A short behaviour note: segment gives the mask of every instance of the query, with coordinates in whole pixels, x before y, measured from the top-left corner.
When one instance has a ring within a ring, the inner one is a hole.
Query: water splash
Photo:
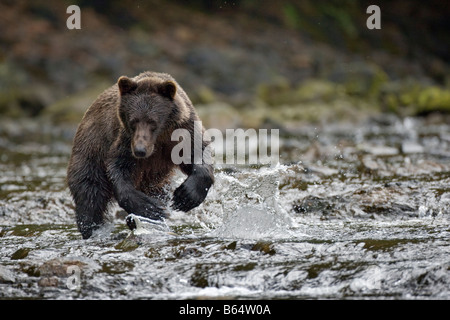
[[[143,235],[152,235],[156,233],[174,234],[164,220],[154,220],[140,216],[135,215],[130,213],[126,218],[127,220],[132,219],[137,227],[133,230],[133,234],[138,236]]]
[[[286,170],[284,166],[279,165],[272,168],[263,168],[259,170],[257,175],[246,172],[233,175],[220,174],[217,180],[214,197],[220,196],[215,200],[220,202],[223,216],[222,223],[214,230],[209,235],[222,238],[259,239],[276,239],[289,237],[289,231],[292,226],[293,222],[287,211],[279,204],[279,193],[280,173]]]

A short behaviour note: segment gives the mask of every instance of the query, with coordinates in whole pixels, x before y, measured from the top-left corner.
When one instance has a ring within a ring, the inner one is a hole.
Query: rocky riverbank
[[[381,113],[392,113],[402,116],[422,116],[437,112],[445,117],[450,111],[448,40],[445,30],[447,6],[435,1],[420,5],[420,10],[413,5],[414,1],[388,1],[380,3],[383,22],[381,30],[368,30],[365,26],[367,1],[320,2],[304,1],[300,3],[259,1],[223,2],[192,1],[187,5],[179,1],[154,1],[142,3],[111,1],[106,4],[100,1],[78,1],[81,10],[82,30],[70,30],[66,28],[68,1],[3,1],[0,5],[2,34],[0,38],[0,114],[10,117],[46,117],[54,121],[77,122],[94,98],[121,75],[134,75],[146,69],[171,73],[185,88],[204,117],[206,126],[222,127],[233,126],[255,127],[341,120],[356,121]]]

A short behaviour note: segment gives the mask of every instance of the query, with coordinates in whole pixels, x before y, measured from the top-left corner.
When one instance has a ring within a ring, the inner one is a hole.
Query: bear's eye
[[[157,129],[157,125],[156,122],[152,121],[149,121],[148,124],[151,131],[153,132]]]
[[[135,129],[138,121],[137,119],[131,119],[129,122],[130,128]]]

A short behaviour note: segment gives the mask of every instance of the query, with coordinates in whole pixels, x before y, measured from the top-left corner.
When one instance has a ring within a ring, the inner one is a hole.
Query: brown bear
[[[180,141],[172,141],[171,134],[175,129],[186,129],[190,132],[194,133],[194,121],[199,121],[199,117],[186,93],[170,75],[156,72],[144,72],[133,78],[123,76],[119,78],[117,83],[103,92],[86,112],[77,130],[68,167],[67,182],[74,201],[77,225],[84,239],[89,238],[94,230],[103,224],[108,205],[113,198],[126,212],[157,220],[167,216],[164,199],[166,185],[177,167],[189,177],[174,191],[172,207],[177,210],[188,211],[202,203],[214,181],[212,163],[206,159],[194,161],[194,146],[199,145],[192,141],[191,161],[175,165],[171,158],[172,149]],[[202,152],[210,143],[202,139]],[[131,229],[134,223],[128,221]]]

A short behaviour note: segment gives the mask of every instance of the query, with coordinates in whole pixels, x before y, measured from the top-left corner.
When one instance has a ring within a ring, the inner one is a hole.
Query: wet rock
[[[42,287],[56,287],[66,283],[67,279],[72,273],[70,267],[75,266],[81,269],[79,270],[86,268],[86,263],[78,260],[61,259],[57,258],[45,262],[37,268],[36,275],[40,277],[38,285]]]
[[[60,280],[59,278],[55,276],[50,276],[52,277],[43,277],[38,281],[38,285],[41,287],[57,287],[59,284]]]
[[[294,211],[298,213],[305,213],[324,212],[328,212],[334,209],[333,205],[329,200],[322,198],[314,196],[308,196],[303,199],[295,202],[293,206]]]
[[[375,204],[363,206],[363,211],[369,214],[394,215],[411,215],[411,216],[415,215],[416,210],[417,209],[407,204],[397,203],[373,203]]]
[[[364,152],[377,156],[392,156],[397,155],[399,154],[399,150],[397,148],[383,145],[377,145],[367,144],[365,143],[358,146],[358,149],[362,150]]]
[[[0,283],[14,283],[15,281],[15,277],[12,271],[5,267],[0,265]]]
[[[259,241],[261,242],[258,242],[250,249],[254,251],[259,251],[263,253],[264,254],[272,255],[276,254],[276,250],[274,248],[273,244],[269,242]]]
[[[424,147],[416,142],[406,141],[404,143],[403,141],[401,148],[403,153],[406,154],[423,153],[424,151]]]
[[[77,260],[67,260],[59,259],[57,258],[43,263],[38,269],[41,276],[59,276],[57,277],[67,276],[68,274],[67,270],[69,266],[75,265],[81,268],[86,265],[85,263]]]
[[[375,171],[379,169],[380,169],[380,167],[377,161],[373,160],[372,157],[367,157],[367,156],[362,158],[362,161],[361,161],[365,169],[367,169],[371,171]]]
[[[132,233],[130,233],[130,235],[120,242],[115,246],[115,249],[125,251],[132,251],[139,247],[141,243],[141,239],[137,236]]]
[[[32,250],[29,248],[20,248],[11,255],[11,259],[14,260],[24,259],[24,258],[28,256],[28,253]]]
[[[175,250],[175,257],[177,258],[181,258],[198,257],[202,256],[203,252],[197,248],[195,247],[183,247],[183,246]]]

